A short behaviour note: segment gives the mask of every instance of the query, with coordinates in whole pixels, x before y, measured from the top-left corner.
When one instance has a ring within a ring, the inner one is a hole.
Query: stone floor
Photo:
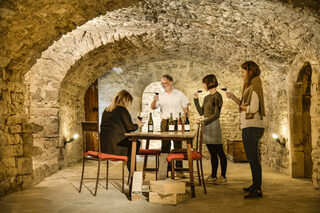
[[[88,164],[87,177],[92,177],[85,180],[85,186],[82,192],[78,194],[78,190],[80,180],[81,164],[62,170],[55,174],[47,178],[39,184],[26,190],[10,194],[0,198],[0,212],[11,213],[20,213],[28,212],[32,213],[53,212],[62,212],[75,213],[93,212],[97,213],[104,212],[109,213],[128,212],[132,213],[139,212],[151,212],[155,213],[160,212],[170,213],[205,212],[238,212],[257,212],[262,213],[293,212],[320,212],[320,190],[315,190],[310,179],[294,179],[287,176],[267,167],[263,167],[263,186],[264,198],[255,200],[247,200],[243,199],[244,192],[242,192],[242,188],[249,185],[251,179],[249,167],[247,163],[234,163],[229,161],[227,174],[229,181],[229,185],[219,185],[207,184],[207,194],[203,194],[203,188],[199,186],[196,187],[196,198],[192,198],[188,195],[186,201],[176,206],[172,205],[154,204],[148,202],[146,192],[143,200],[134,202],[128,200],[128,187],[125,185],[125,194],[120,193],[120,164],[114,162],[111,168],[111,180],[109,186],[109,190],[105,190],[105,182],[101,180],[96,198],[88,191],[94,188],[94,173],[96,168],[94,162]],[[205,173],[208,175],[211,169],[209,161],[205,160],[204,165]],[[154,174],[148,174],[147,179],[154,179]],[[101,178],[103,179],[105,168],[102,168],[102,173]],[[141,160],[138,167],[141,168]]]

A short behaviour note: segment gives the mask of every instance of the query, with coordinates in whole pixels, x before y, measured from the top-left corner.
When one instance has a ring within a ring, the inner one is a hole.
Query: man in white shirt
[[[151,109],[156,109],[160,107],[162,121],[161,122],[161,131],[168,131],[170,114],[171,113],[173,114],[173,118],[176,122],[179,117],[179,112],[183,117],[187,111],[188,113],[188,105],[190,104],[187,98],[184,93],[177,89],[173,88],[173,78],[169,75],[164,75],[161,79],[161,84],[165,92],[160,93],[159,95],[155,95],[152,103],[151,104]],[[170,141],[162,141],[161,152],[163,153],[169,153],[171,145]],[[174,141],[174,148],[182,148],[182,144],[181,141]],[[182,161],[176,161],[176,168],[182,168]],[[166,173],[160,171],[159,173],[160,180],[164,173],[166,177]],[[182,172],[176,174],[182,176],[183,176]],[[160,170],[162,166],[160,164],[159,169]],[[162,155],[163,157],[166,155]]]

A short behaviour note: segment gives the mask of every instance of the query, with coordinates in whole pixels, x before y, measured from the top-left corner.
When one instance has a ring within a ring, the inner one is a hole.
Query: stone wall
[[[17,190],[38,182],[45,177],[57,171],[57,168],[53,169],[51,165],[42,167],[41,171],[33,170],[33,166],[37,167],[31,156],[41,154],[51,142],[48,134],[48,140],[43,140],[41,147],[37,146],[33,147],[33,137],[43,130],[43,127],[33,123],[28,118],[26,99],[26,84],[24,76],[36,62],[41,55],[55,40],[59,40],[61,36],[83,24],[87,21],[97,16],[113,10],[131,5],[138,2],[134,0],[130,1],[96,1],[94,2],[85,0],[81,1],[50,1],[44,0],[38,1],[22,1],[20,2],[8,0],[0,2],[0,27],[1,25],[0,44],[1,49],[0,56],[0,163],[0,194],[6,193]],[[57,110],[48,109],[41,112],[57,116]],[[35,179],[33,175],[41,177]],[[46,125],[50,125],[49,121]]]
[[[319,63],[320,28],[319,23],[319,14],[308,8],[294,7],[289,3],[274,0],[244,1],[190,1],[186,0],[166,1],[147,1],[134,5],[135,1],[80,1],[76,3],[67,1],[59,2],[36,1],[26,2],[5,1],[0,4],[1,27],[4,29],[1,34],[0,77],[0,128],[1,134],[0,193],[18,189],[33,182],[35,183],[66,165],[70,165],[79,160],[81,138],[63,150],[55,147],[74,132],[79,132],[80,122],[83,117],[83,98],[86,88],[97,78],[115,67],[120,67],[127,71],[125,76],[128,80],[125,84],[136,97],[142,97],[142,92],[147,85],[160,79],[161,75],[170,71],[175,79],[177,88],[181,88],[189,98],[205,74],[216,73],[220,84],[239,95],[242,82],[238,69],[241,63],[250,59],[255,61],[261,66],[268,115],[265,120],[267,129],[262,141],[263,162],[286,173],[290,173],[290,138],[287,138],[288,148],[281,148],[271,137],[271,133],[288,128],[288,84],[287,80],[292,62],[297,54],[302,55]],[[222,116],[224,138],[239,138],[237,107],[232,102],[226,100]],[[319,182],[319,139],[317,135],[319,131],[319,121],[313,117],[313,135],[314,177],[315,187]],[[318,112],[319,93],[317,91],[312,110]],[[139,103],[135,103],[132,109],[140,109]],[[284,138],[289,133],[283,132]],[[195,110],[190,110],[195,116]]]

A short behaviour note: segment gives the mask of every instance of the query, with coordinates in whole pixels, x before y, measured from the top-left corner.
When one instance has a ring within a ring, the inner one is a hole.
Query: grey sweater
[[[202,107],[201,107],[199,103],[199,99],[194,99],[194,103],[200,115],[205,117],[204,123],[207,125],[211,123],[220,117],[220,112],[223,104],[223,100],[221,94],[218,92],[213,93],[215,94],[210,94],[206,96],[205,96]]]

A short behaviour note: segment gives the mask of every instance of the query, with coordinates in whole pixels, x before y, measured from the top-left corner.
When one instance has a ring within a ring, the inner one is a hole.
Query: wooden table
[[[133,132],[131,133],[125,133],[125,137],[126,136],[133,140],[132,141],[131,167],[131,168],[135,168],[136,152],[136,147],[137,141],[138,139],[155,140],[160,140],[163,142],[167,141],[168,142],[172,140],[177,141],[185,141],[187,144],[187,150],[189,169],[190,180],[191,194],[192,197],[195,197],[195,189],[194,184],[193,167],[192,152],[191,148],[193,139],[196,135],[192,132]],[[134,169],[131,169],[130,174],[130,180],[129,185],[131,190],[132,183],[132,180]]]

